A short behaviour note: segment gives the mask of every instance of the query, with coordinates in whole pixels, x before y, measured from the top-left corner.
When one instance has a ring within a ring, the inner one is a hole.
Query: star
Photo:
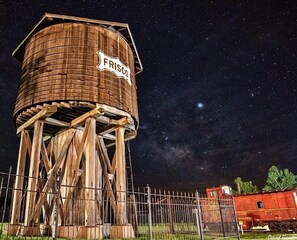
[[[197,106],[199,109],[203,109],[204,108],[204,104],[202,102],[198,102],[197,105]]]

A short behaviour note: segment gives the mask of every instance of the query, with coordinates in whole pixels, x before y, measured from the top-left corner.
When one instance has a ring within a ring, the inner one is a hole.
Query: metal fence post
[[[57,173],[57,193],[56,200],[55,217],[54,234],[53,238],[56,239],[57,239],[58,224],[58,220],[59,204],[59,200],[61,189],[60,190],[61,186],[61,180],[62,180],[61,178],[62,172],[60,167]]]
[[[0,191],[0,198],[2,196],[2,192],[3,184],[3,177],[1,178]]]
[[[148,215],[149,231],[149,239],[151,240],[153,239],[152,232],[152,219],[151,204],[151,190],[148,184],[147,187],[147,196],[148,212],[149,210]]]
[[[232,204],[234,216],[235,221],[235,225],[236,231],[238,238],[238,240],[240,240],[240,235],[238,227],[239,225],[238,226],[238,221],[236,213],[235,203],[234,201],[234,197],[233,195],[231,196],[232,200]]]
[[[21,214],[20,218],[21,218],[20,222],[23,222],[24,220],[24,216],[25,210],[24,212],[25,206],[25,199],[24,199],[26,195],[27,191],[27,180],[25,183],[23,196],[22,197],[22,201]]]
[[[3,231],[3,226],[4,220],[6,209],[7,200],[9,187],[11,174],[12,169],[12,165],[11,167],[10,165],[9,172],[7,183],[5,195],[3,210],[2,215],[1,228],[0,233],[1,231],[1,236]]]
[[[0,199],[2,197],[2,193],[3,183],[3,177],[1,178],[0,191]],[[3,222],[0,223],[1,224],[0,235],[1,237],[2,235],[2,230]],[[1,210],[1,206],[0,205],[0,210]],[[1,214],[1,211],[0,212]]]
[[[197,190],[195,193],[197,205],[196,217],[198,228],[199,233],[200,237],[201,240],[204,240],[204,237],[202,223],[202,218],[201,214],[202,216],[200,205],[200,203],[199,194]]]
[[[224,226],[224,219],[222,214],[221,203],[221,199],[218,198],[219,211],[220,215],[222,228],[223,235],[224,239],[226,236]]]

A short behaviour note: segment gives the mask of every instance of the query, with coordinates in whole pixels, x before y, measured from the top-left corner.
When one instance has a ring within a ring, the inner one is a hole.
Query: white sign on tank
[[[101,71],[103,70],[107,70],[111,72],[117,76],[117,77],[126,79],[129,85],[131,86],[130,69],[129,67],[125,65],[117,58],[111,57],[107,55],[100,50],[96,52],[99,57],[100,62],[98,66],[97,64],[97,69]]]

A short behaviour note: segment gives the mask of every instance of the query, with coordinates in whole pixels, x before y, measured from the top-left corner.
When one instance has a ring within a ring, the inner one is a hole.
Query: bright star
[[[198,108],[201,109],[204,107],[204,104],[200,102],[198,102],[197,105]]]

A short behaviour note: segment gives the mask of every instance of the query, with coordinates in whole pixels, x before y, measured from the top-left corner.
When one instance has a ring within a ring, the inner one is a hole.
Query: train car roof
[[[269,194],[282,192],[297,191],[297,188],[293,188],[293,189],[280,190],[274,191],[265,191],[250,193],[244,193],[236,195],[234,195],[234,197],[241,196],[247,196],[254,195],[265,194]]]

